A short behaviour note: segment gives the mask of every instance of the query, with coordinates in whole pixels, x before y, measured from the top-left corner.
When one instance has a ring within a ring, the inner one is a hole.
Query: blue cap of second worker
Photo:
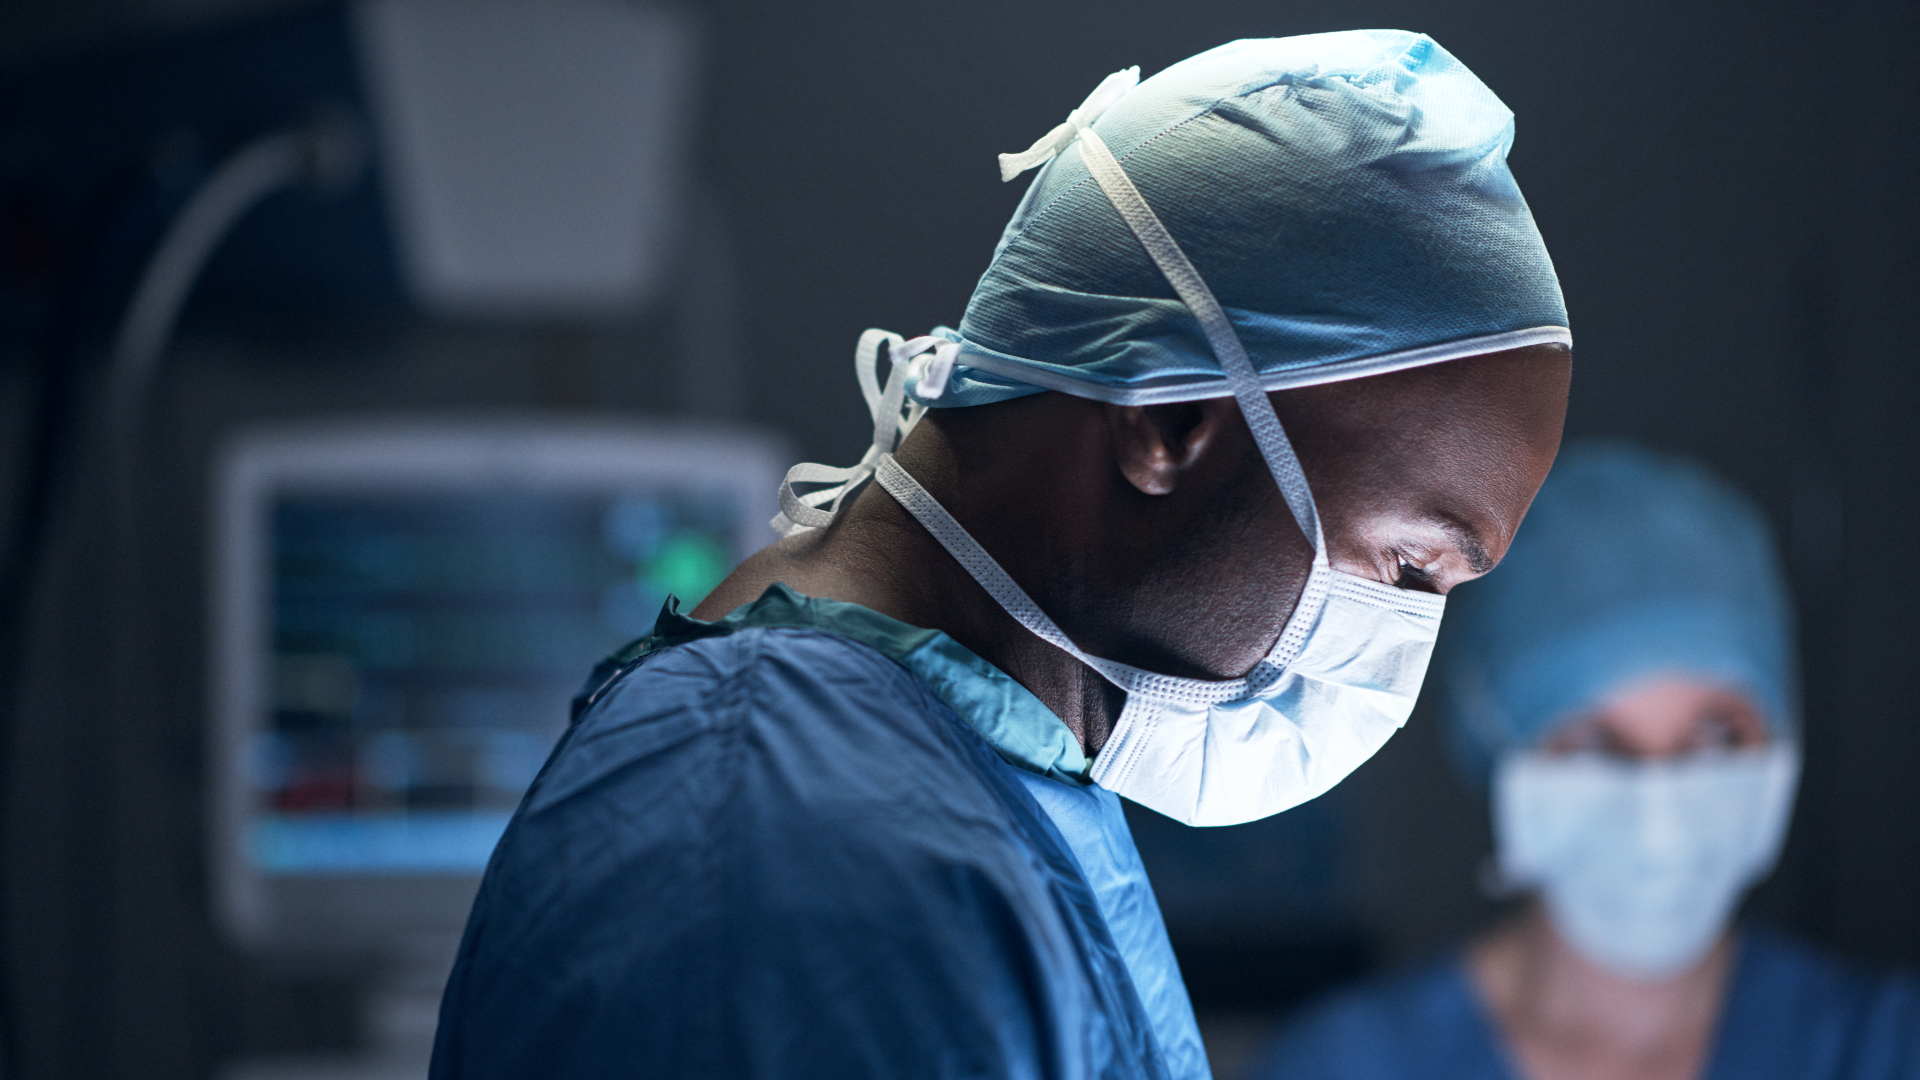
[[[1232,42],[1174,65],[1126,92],[1092,125],[1216,295],[1269,390],[1336,381],[1526,345],[1571,340],[1562,296],[1547,251],[1505,160],[1513,138],[1513,114],[1473,73],[1428,36],[1398,30],[1368,30]],[[1039,173],[1008,226],[958,328],[935,332],[961,344],[957,369],[933,407],[971,406],[1050,389],[1112,402],[1138,404],[1227,396],[1228,385],[1195,319],[1136,240],[1070,143]]]
[[[1792,738],[1797,734],[1797,688],[1792,609],[1768,525],[1757,506],[1721,478],[1689,459],[1613,440],[1571,443],[1563,448],[1500,566],[1485,577],[1452,590],[1435,662],[1455,747],[1476,776],[1503,751],[1534,747],[1556,727],[1633,682],[1669,674],[1695,677],[1739,689],[1751,697],[1774,735]]]

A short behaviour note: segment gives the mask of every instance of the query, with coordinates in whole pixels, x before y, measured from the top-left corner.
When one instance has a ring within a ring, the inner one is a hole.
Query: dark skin
[[[931,412],[903,444],[896,457],[1082,648],[1095,655],[1174,675],[1219,679],[1240,677],[1265,656],[1291,616],[1313,559],[1232,398],[1145,407],[1109,405],[1053,392],[997,404]],[[1335,569],[1400,587],[1440,593],[1489,570],[1502,557],[1558,450],[1572,366],[1568,349],[1547,345],[1471,357],[1388,374],[1273,393],[1270,398],[1298,453],[1318,505]],[[1020,682],[1067,723],[1090,756],[1104,743],[1125,699],[1089,668],[1020,627],[879,485],[868,484],[829,527],[778,542],[748,559],[691,613],[715,620],[780,581],[804,594],[859,604],[914,626],[938,629]]]

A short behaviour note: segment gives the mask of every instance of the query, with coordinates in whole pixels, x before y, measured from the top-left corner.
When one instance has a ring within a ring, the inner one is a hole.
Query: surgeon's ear
[[[1176,488],[1181,474],[1201,459],[1237,412],[1232,398],[1217,398],[1192,402],[1147,406],[1105,405],[1107,424],[1120,471],[1135,488],[1148,495],[1167,495]]]

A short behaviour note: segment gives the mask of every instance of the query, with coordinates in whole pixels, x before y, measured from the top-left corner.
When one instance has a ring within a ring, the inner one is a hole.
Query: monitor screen
[[[763,436],[723,428],[521,422],[365,422],[257,431],[234,442],[221,461],[213,548],[214,797],[212,830],[227,919],[244,939],[350,936],[362,927],[399,919],[400,899],[421,894],[429,879],[477,879],[523,795],[566,728],[571,698],[601,657],[649,631],[669,596],[688,611],[748,553],[772,539],[767,522],[782,454]],[[406,901],[425,920],[443,902]]]
[[[479,871],[566,722],[568,701],[595,660],[648,630],[669,595],[690,609],[730,570],[740,508],[723,494],[660,486],[621,492],[442,491],[281,494],[271,502],[272,606],[271,716],[254,733],[249,750],[257,809],[247,845],[255,866],[266,873]]]

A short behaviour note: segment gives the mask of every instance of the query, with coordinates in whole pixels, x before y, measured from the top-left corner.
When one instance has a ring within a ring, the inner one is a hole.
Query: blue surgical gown
[[[1085,759],[1067,727],[1015,681],[947,638],[848,604],[802,596],[778,584],[756,601],[711,624],[666,612],[652,635],[601,666],[576,705],[576,719],[523,801],[490,862],[444,997],[431,1074],[437,1080],[543,1077],[810,1077],[1205,1078],[1206,1058],[1153,895],[1114,795],[1084,780]]]
[[[1737,957],[1703,1080],[1920,1080],[1920,981],[1909,975],[1858,968],[1785,936],[1754,926],[1740,932]],[[1491,1018],[1484,1010],[1458,952],[1335,995],[1286,1028],[1255,1076],[1260,1080],[1520,1080]]]

